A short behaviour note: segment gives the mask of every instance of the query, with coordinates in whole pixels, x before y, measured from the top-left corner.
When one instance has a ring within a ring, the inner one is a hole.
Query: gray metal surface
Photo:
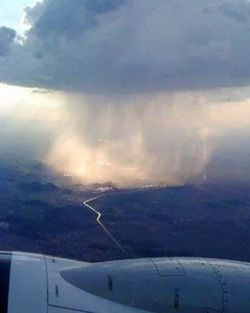
[[[67,270],[61,272],[62,277],[68,282],[78,288],[105,299],[140,309],[160,313],[166,312],[170,313],[177,312],[187,313],[210,312],[234,312],[241,313],[250,312],[250,293],[249,289],[250,275],[250,266],[246,263],[206,259],[188,258],[157,258],[155,259],[142,259],[91,264],[84,267]]]
[[[168,313],[250,313],[250,267],[248,263],[212,259],[190,258],[163,258],[141,259],[97,263],[93,264],[31,254],[13,253],[11,260],[8,305],[8,313],[68,313],[73,312],[96,313],[145,313],[149,312]]]

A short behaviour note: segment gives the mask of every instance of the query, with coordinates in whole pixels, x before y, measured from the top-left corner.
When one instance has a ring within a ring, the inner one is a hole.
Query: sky
[[[72,173],[90,182],[111,180],[121,184],[148,182],[153,183],[182,184],[197,175],[202,175],[217,153],[233,138],[238,138],[235,143],[246,140],[250,127],[249,117],[250,111],[250,43],[249,38],[250,16],[250,2],[246,0],[175,0],[45,0],[40,2],[26,1],[0,1],[0,98],[0,116],[10,122],[9,126],[24,132],[40,125],[47,147],[34,154],[61,174]],[[23,125],[25,119],[26,127],[16,125]]]
[[[23,13],[23,9],[28,6],[32,4],[34,1],[30,0],[11,0],[13,1],[5,0],[1,0],[0,5],[0,20],[2,25],[10,27],[15,29],[19,32],[23,31],[22,23]]]

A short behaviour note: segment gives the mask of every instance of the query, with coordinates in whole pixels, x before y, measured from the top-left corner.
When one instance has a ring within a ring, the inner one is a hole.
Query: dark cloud
[[[249,39],[250,19],[250,2],[246,0],[191,0],[187,1],[173,0],[46,0],[26,9],[26,20],[32,26],[26,34],[26,40],[22,46],[16,45],[8,62],[0,62],[0,69],[3,80],[12,83],[47,88],[99,93],[132,92],[152,92],[166,90],[212,88],[210,87],[247,85],[250,81],[250,43]],[[0,54],[3,46],[8,48],[10,42],[0,41]]]
[[[33,8],[26,8],[27,20],[34,25],[30,33],[34,34],[43,40],[47,41],[49,39],[56,37],[62,37],[68,40],[74,40],[80,37],[87,30],[96,26],[98,22],[98,16],[117,9],[122,4],[126,2],[123,0],[69,0],[48,0],[38,4]]]
[[[13,30],[9,28],[5,27],[0,27],[0,58],[1,56],[5,56],[9,53],[10,47],[14,40],[16,36],[16,32]]]
[[[220,12],[226,16],[239,23],[245,23],[249,22],[250,10],[249,3],[246,2],[240,3],[236,1],[235,3],[231,3],[225,2],[219,7]]]

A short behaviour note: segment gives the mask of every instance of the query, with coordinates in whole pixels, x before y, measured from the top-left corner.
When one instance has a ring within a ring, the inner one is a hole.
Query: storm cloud
[[[9,28],[5,27],[0,27],[0,57],[6,56],[9,52],[10,48],[13,43],[16,36],[16,32],[13,30]]]
[[[60,173],[72,176],[87,183],[112,181],[121,186],[151,184],[179,185],[193,180],[207,178],[207,169],[214,155],[225,143],[246,133],[250,134],[250,58],[250,42],[249,38],[250,20],[250,2],[246,0],[102,0],[43,0],[25,9],[26,33],[16,35],[15,31],[2,27],[0,31],[0,79],[3,83],[2,94],[6,94],[10,101],[14,94],[10,85],[23,86],[31,94],[17,101],[14,108],[5,119],[13,118],[13,112],[18,112],[18,119],[25,121],[25,132],[39,122],[45,142],[43,153],[39,152],[40,159]],[[35,142],[40,142],[38,136],[33,132]],[[245,138],[242,147],[249,145]],[[28,110],[24,109],[29,101]]]
[[[185,1],[159,0],[45,0],[25,9],[26,21],[29,27],[24,39],[12,48],[12,52],[7,61],[0,58],[0,71],[3,81],[13,84],[65,90],[95,93],[124,93],[157,92],[165,90],[196,89],[212,88],[222,86],[238,86],[250,84],[250,43],[249,39],[250,19],[250,2],[246,0],[191,0]],[[0,53],[5,55],[14,34],[9,31],[9,35],[0,34]]]

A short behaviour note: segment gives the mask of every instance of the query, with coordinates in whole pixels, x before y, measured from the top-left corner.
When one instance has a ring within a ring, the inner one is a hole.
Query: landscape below
[[[90,203],[102,213],[102,221],[108,229],[128,253],[135,257],[170,256],[192,256],[222,258],[250,261],[250,182],[237,180],[231,181],[217,182],[213,179],[204,181],[195,180],[179,187],[170,187],[127,189],[119,190],[110,183],[103,186],[97,184],[91,185],[76,184],[68,177],[59,177],[52,173],[41,163],[23,163],[11,160],[7,161],[2,160],[0,164],[0,249],[32,252],[88,261],[101,261],[128,257],[113,243],[96,221],[96,215],[83,205],[83,201],[104,192],[103,196]]]

